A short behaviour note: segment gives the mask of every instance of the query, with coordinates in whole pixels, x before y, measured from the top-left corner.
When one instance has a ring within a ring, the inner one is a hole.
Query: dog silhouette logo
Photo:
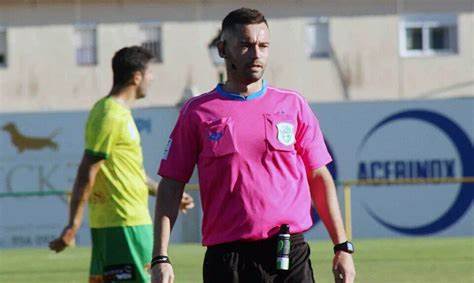
[[[41,150],[45,148],[49,148],[57,152],[59,145],[52,139],[60,133],[58,129],[52,132],[49,136],[45,137],[39,137],[27,136],[21,133],[18,128],[14,123],[10,122],[2,126],[2,130],[6,132],[10,135],[11,142],[16,148],[20,154],[26,150]]]

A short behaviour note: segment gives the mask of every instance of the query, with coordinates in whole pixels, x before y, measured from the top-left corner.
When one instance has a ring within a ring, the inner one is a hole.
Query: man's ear
[[[141,81],[143,80],[143,76],[142,72],[138,71],[134,72],[133,76],[133,80],[132,80],[134,85],[140,85]]]
[[[217,45],[218,53],[219,51],[219,56],[222,58],[226,58],[227,55],[226,54],[225,46],[226,42],[224,41],[219,41]]]

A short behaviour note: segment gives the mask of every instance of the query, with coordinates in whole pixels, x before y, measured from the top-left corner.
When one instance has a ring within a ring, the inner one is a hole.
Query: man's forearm
[[[74,230],[78,230],[81,225],[84,212],[85,203],[86,204],[93,187],[95,180],[97,174],[100,169],[100,167],[104,161],[102,159],[98,159],[84,154],[78,169],[78,171],[73,188],[72,194],[70,202],[69,219],[68,226],[74,229]]]
[[[154,256],[161,255],[168,255],[168,247],[171,231],[177,218],[180,202],[184,189],[185,184],[168,179],[163,178],[158,187],[158,193],[155,210],[154,237],[154,243],[153,254]]]
[[[78,172],[74,185],[70,202],[69,221],[68,225],[76,230],[81,226],[83,216],[84,212],[84,208],[87,201],[91,192],[94,180],[91,178],[90,173],[87,168],[81,165]]]
[[[333,180],[329,172],[325,166],[322,169],[314,170],[309,178],[312,198],[316,206],[319,216],[325,225],[334,244],[341,243],[347,241],[347,236],[346,236],[343,224],[342,217],[338,201],[335,185]]]

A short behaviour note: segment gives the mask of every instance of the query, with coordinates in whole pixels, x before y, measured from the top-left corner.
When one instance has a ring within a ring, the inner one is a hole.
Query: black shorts
[[[249,242],[236,242],[212,246],[208,247],[205,256],[203,267],[203,281],[206,283],[249,283],[271,283],[275,282],[296,283],[314,283],[313,271],[311,266],[309,245],[306,243],[302,234],[291,235],[290,262],[290,269],[286,271],[281,271],[276,269],[276,258],[277,242],[276,238],[272,238],[265,240]]]

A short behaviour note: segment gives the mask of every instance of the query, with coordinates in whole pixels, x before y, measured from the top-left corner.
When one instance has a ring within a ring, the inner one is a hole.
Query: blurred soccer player
[[[60,252],[73,243],[76,234],[81,225],[85,204],[88,200],[92,243],[92,255],[90,267],[90,282],[113,282],[117,280],[129,282],[150,282],[150,277],[147,271],[151,259],[152,239],[152,227],[148,207],[148,194],[156,195],[157,183],[147,177],[144,168],[139,134],[130,111],[130,106],[135,100],[145,97],[149,85],[154,77],[148,65],[153,56],[141,46],[125,47],[116,52],[112,60],[113,78],[113,86],[110,94],[99,100],[90,111],[85,132],[85,151],[80,164],[72,193],[68,224],[59,237],[50,243],[50,249]],[[193,199],[185,193],[179,203],[180,208],[184,211],[194,206]]]
[[[335,246],[333,266],[337,278],[343,277],[344,282],[353,282],[355,275],[351,244],[346,238],[333,179],[326,166],[332,159],[327,150],[318,121],[305,100],[297,92],[271,87],[262,79],[269,55],[270,37],[267,21],[259,11],[242,8],[229,13],[222,22],[221,40],[218,46],[220,56],[225,59],[228,80],[211,91],[189,101],[183,106],[158,172],[163,178],[159,187],[155,218],[155,239],[152,263],[152,282],[161,283],[174,282],[174,272],[168,256],[168,246],[171,229],[176,219],[180,198],[196,163],[198,168],[203,214],[202,234],[203,245],[207,246],[203,269],[203,282],[292,282],[297,283],[314,282],[309,247],[302,234],[312,226],[310,201],[314,202]],[[278,270],[276,262],[277,234],[284,224],[289,224],[291,246],[289,258],[290,265],[288,270]]]

